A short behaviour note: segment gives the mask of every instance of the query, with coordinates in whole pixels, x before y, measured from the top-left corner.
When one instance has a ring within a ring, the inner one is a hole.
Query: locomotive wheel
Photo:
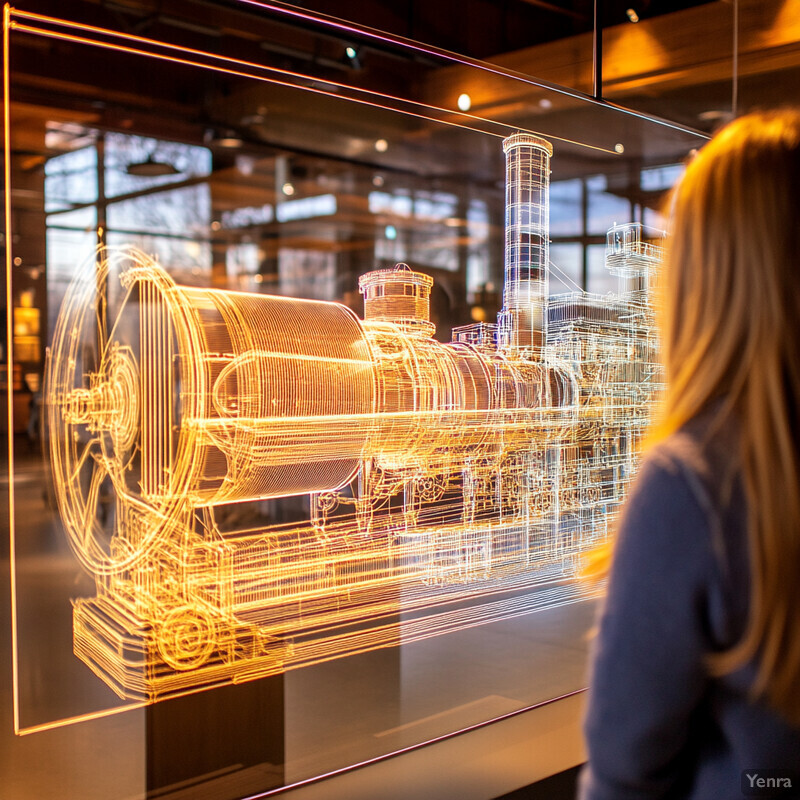
[[[443,496],[447,486],[448,478],[447,474],[437,476],[425,477],[419,480],[418,484],[420,497],[426,501],[434,501],[439,499]]]
[[[210,614],[203,609],[186,605],[178,607],[167,613],[156,629],[156,644],[159,654],[166,664],[175,670],[184,671],[198,668],[204,664],[216,647],[216,631],[214,622]]]
[[[171,469],[169,482],[148,493],[143,487],[146,468],[142,454],[142,403],[148,400],[141,373],[140,313],[153,302],[142,297],[142,285],[148,285],[148,297],[164,298],[159,308],[164,316],[180,317],[168,306],[172,281],[153,260],[136,250],[110,252],[101,250],[78,274],[65,294],[48,354],[44,388],[50,456],[56,497],[70,546],[83,567],[95,576],[118,574],[140,562],[162,534],[176,524],[193,468],[192,458],[179,447],[174,460],[181,465]],[[195,387],[192,375],[181,375],[182,385],[191,392]]]

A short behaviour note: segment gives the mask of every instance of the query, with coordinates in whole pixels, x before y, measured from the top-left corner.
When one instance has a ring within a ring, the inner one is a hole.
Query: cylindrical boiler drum
[[[443,344],[432,338],[410,334],[394,324],[369,320],[363,324],[375,355],[379,420],[368,445],[369,454],[382,469],[393,471],[425,471],[447,460],[447,453],[453,456],[468,449],[476,451],[494,436],[490,418],[494,402],[489,366],[485,359],[473,349],[460,343]]]
[[[119,572],[143,556],[165,530],[184,524],[192,506],[332,490],[346,483],[356,472],[375,422],[375,378],[372,354],[358,319],[344,305],[177,286],[152,259],[134,250],[101,253],[78,274],[65,295],[48,357],[45,392],[53,476],[59,507],[73,547],[84,566],[96,574]]]
[[[197,433],[203,469],[197,494],[203,502],[215,503],[331,490],[347,482],[358,468],[372,423],[368,416],[375,410],[375,383],[371,352],[357,318],[347,307],[337,304],[264,295],[201,289],[178,289],[186,303],[190,325],[194,326],[192,362],[206,373],[203,418],[187,420],[188,429]]]

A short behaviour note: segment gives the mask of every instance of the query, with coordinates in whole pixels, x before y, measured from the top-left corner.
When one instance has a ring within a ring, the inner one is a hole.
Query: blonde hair
[[[724,398],[719,416],[734,417],[741,434],[740,457],[749,511],[748,526],[751,578],[749,619],[742,638],[733,648],[710,659],[712,671],[723,675],[754,659],[758,667],[754,692],[792,722],[800,723],[800,366],[800,111],[782,111],[747,115],[726,126],[690,164],[673,197],[673,222],[662,289],[661,330],[667,385],[661,434],[674,431],[718,398]]]

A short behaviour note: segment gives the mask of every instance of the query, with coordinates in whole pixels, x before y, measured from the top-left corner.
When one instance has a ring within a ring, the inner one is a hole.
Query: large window
[[[47,263],[50,321],[52,326],[66,287],[79,266],[92,257],[98,246],[132,245],[176,268],[181,283],[209,282],[212,264],[209,237],[211,218],[211,198],[209,184],[203,179],[211,174],[211,153],[207,148],[119,133],[105,133],[75,125],[63,126],[51,125],[47,135],[52,146],[66,149],[64,153],[50,158],[45,165],[45,195]]]
[[[551,183],[550,200],[551,267],[550,282],[550,295],[575,290],[576,285],[591,293],[602,294],[617,290],[617,279],[605,268],[605,243],[607,230],[615,224],[627,222],[641,222],[654,232],[666,230],[667,221],[662,211],[665,194],[680,178],[685,168],[683,164],[671,164],[663,166],[646,168],[620,176],[597,175]]]

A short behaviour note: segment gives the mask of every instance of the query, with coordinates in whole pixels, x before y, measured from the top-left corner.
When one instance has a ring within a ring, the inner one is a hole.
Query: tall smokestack
[[[505,139],[503,145],[506,156],[506,173],[505,278],[502,310],[498,318],[501,347],[508,349],[527,349],[535,357],[540,357],[547,335],[547,307],[549,276],[549,162],[553,152],[552,145],[544,139],[530,134],[517,133]]]

